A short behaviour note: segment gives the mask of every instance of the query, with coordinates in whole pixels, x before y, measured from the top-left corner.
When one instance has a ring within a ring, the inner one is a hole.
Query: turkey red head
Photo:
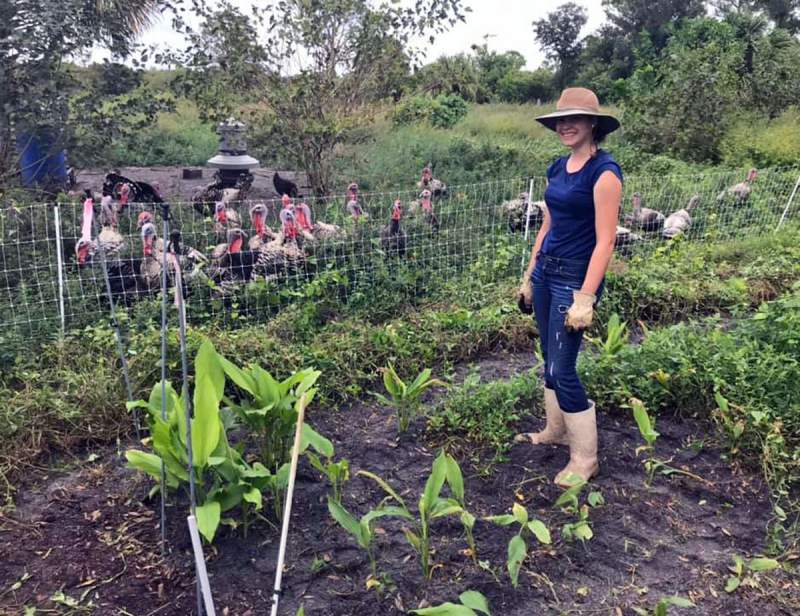
[[[427,212],[432,212],[432,207],[431,200],[432,194],[430,190],[426,189],[420,193],[421,204],[422,208]]]
[[[311,219],[311,211],[309,206],[305,203],[301,203],[295,207],[294,212],[298,226],[305,231],[311,231],[313,227]]]
[[[351,200],[356,198],[358,193],[359,188],[357,183],[353,182],[349,184],[348,189],[348,196]]]
[[[215,209],[214,220],[224,226],[227,222],[226,203],[222,201],[215,202]]]
[[[94,241],[82,238],[77,241],[75,247],[75,251],[78,264],[82,266],[85,265],[94,252]]]
[[[252,206],[249,211],[251,223],[257,235],[264,236],[266,227],[265,222],[267,214],[267,208],[265,204],[261,203]]]
[[[282,225],[282,231],[286,239],[292,239],[296,238],[298,230],[297,229],[296,219],[291,209],[287,208],[281,211],[280,218]]]
[[[246,235],[242,229],[235,228],[228,231],[228,253],[235,254],[241,252]]]
[[[287,208],[291,207],[292,203],[292,201],[290,197],[286,194],[284,194],[281,199],[283,208]]]
[[[427,185],[433,178],[432,173],[430,166],[427,166],[423,168],[422,175],[422,182]]]
[[[143,247],[143,252],[144,256],[153,256],[153,249],[156,237],[156,229],[154,224],[150,222],[142,224],[141,231],[141,235]]]
[[[145,224],[149,223],[153,224],[153,216],[152,212],[146,211],[142,211],[137,218],[137,228],[142,229]]]
[[[756,169],[755,168],[751,168],[748,173],[747,178],[746,180],[748,184],[752,182],[756,179],[757,175],[758,174]]]
[[[391,219],[396,221],[400,221],[402,214],[403,208],[401,200],[397,199],[394,203],[392,208],[392,212]]]

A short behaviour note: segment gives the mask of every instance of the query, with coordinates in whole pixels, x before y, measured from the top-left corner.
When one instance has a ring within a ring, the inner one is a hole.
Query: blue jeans
[[[555,390],[560,408],[566,412],[580,412],[588,409],[590,404],[577,374],[576,363],[584,332],[571,332],[566,330],[564,325],[566,313],[573,302],[573,290],[581,290],[589,262],[552,257],[539,253],[534,271],[531,278],[533,290],[533,306],[540,333],[540,339],[545,366],[545,386]],[[596,293],[599,300],[604,284],[602,283]]]

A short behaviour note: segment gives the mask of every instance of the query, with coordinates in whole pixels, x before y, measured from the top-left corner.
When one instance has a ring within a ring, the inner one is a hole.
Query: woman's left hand
[[[579,291],[573,291],[573,303],[566,314],[565,327],[568,331],[574,332],[584,330],[592,324],[593,308],[596,301],[596,295]]]

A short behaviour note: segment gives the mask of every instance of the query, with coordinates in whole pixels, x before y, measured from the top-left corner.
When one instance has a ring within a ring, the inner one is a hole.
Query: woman
[[[590,90],[583,88],[567,88],[562,93],[555,112],[535,119],[557,133],[562,143],[572,150],[570,154],[556,160],[547,170],[546,211],[519,291],[521,304],[533,308],[538,325],[545,366],[545,399],[546,425],[541,432],[517,435],[517,440],[536,444],[567,444],[570,450],[569,464],[555,477],[556,484],[568,488],[575,475],[586,481],[598,473],[596,415],[594,402],[589,400],[577,374],[576,363],[583,332],[591,323],[594,308],[603,288],[604,277],[613,251],[622,190],[622,172],[610,154],[598,147],[605,136],[619,127],[619,122],[613,117],[600,112],[597,96]]]

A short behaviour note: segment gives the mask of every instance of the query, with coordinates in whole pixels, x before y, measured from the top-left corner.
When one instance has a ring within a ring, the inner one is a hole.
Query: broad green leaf
[[[328,509],[332,517],[348,532],[355,537],[360,545],[364,540],[364,535],[360,522],[342,506],[329,497],[328,500]],[[367,547],[363,545],[361,547]]]
[[[393,506],[383,506],[364,514],[361,519],[361,523],[369,523],[373,520],[382,517],[398,517],[411,520],[414,520],[413,515],[404,508]]]
[[[484,613],[487,616],[491,616],[487,599],[484,595],[476,591],[466,591],[459,596],[459,598],[462,604],[473,609],[473,610]]]
[[[162,462],[160,458],[154,454],[137,450],[128,450],[125,454],[129,467],[144,472],[159,482],[161,473],[161,466]],[[178,483],[173,477],[173,485],[169,487],[177,487]]]
[[[218,355],[218,360],[225,374],[240,388],[253,396],[257,394],[254,380],[251,375],[238,367],[223,356]]]
[[[331,441],[314,430],[308,423],[304,422],[301,431],[301,438],[300,451],[303,452],[310,446],[317,452],[327,458],[332,458],[334,454],[334,448]]]
[[[689,600],[682,597],[676,596],[669,596],[671,597],[666,597],[659,600],[659,604],[663,604],[664,606],[671,605],[678,607],[686,608],[695,607],[694,603]]]
[[[199,532],[202,534],[209,543],[213,542],[214,537],[220,521],[221,511],[221,507],[219,502],[215,500],[209,500],[203,504],[196,507],[195,512],[196,519]]]
[[[510,541],[508,545],[508,558],[507,565],[512,584],[516,588],[518,585],[518,578],[522,563],[526,557],[527,553],[525,540],[519,535],[515,535]]]
[[[403,507],[407,509],[404,501],[387,482],[378,476],[368,471],[359,470],[357,474],[370,478],[377,483],[380,487]]]
[[[588,494],[587,498],[587,502],[591,507],[596,507],[605,503],[604,498],[599,491],[593,491]]]
[[[429,379],[432,372],[428,367],[420,372],[417,376],[408,387],[408,391],[410,395],[417,395],[420,393],[420,389]]]
[[[748,564],[748,570],[755,572],[767,571],[775,569],[779,567],[779,564],[777,560],[769,558],[755,558],[750,560]]]
[[[447,454],[445,457],[447,469],[446,474],[446,480],[455,498],[463,505],[465,497],[464,492],[464,484],[462,472],[456,460],[451,455]]]
[[[296,616],[305,616],[304,608],[305,607],[301,605],[296,614]]]
[[[593,536],[593,532],[590,526],[586,523],[576,525],[574,529],[574,534],[576,538],[582,541],[590,540]]]
[[[216,352],[212,343],[206,339],[201,345],[198,351],[195,361],[195,381],[199,382],[205,378],[209,378],[213,388],[212,391],[218,403],[221,399],[224,391],[225,375],[219,361],[219,356]]]
[[[519,503],[515,502],[512,507],[512,513],[517,522],[522,526],[525,526],[529,520],[529,516],[527,510]]]
[[[489,516],[484,519],[490,522],[498,525],[505,526],[510,525],[516,522],[515,516],[508,514],[502,514],[504,515]]]
[[[729,576],[726,583],[725,587],[725,591],[729,593],[733,592],[739,587],[740,583],[740,578],[735,576]]]
[[[650,418],[642,402],[634,398],[631,401],[635,420],[642,436],[648,443],[651,443],[657,439],[659,435],[653,428]]]
[[[543,544],[551,544],[551,536],[547,527],[540,520],[534,519],[527,524],[528,529],[532,532],[539,542]]]
[[[476,616],[475,611],[468,607],[463,605],[457,605],[450,602],[447,602],[437,606],[412,610],[411,613],[423,616]]]
[[[193,463],[196,468],[201,468],[206,465],[209,457],[214,451],[219,441],[221,425],[218,406],[219,400],[216,396],[212,379],[208,377],[202,378],[198,377],[195,387],[194,398],[194,405],[195,415],[191,426],[193,455]]]
[[[398,400],[402,399],[404,391],[404,387],[400,388],[402,382],[390,363],[383,371],[383,381],[387,392],[391,395],[393,399]]]
[[[374,391],[371,395],[374,395],[379,401],[382,404],[389,407],[394,407],[396,403],[392,400],[390,400],[383,395]]]
[[[469,529],[473,528],[476,520],[475,516],[469,512],[465,510],[460,514],[460,520],[465,527]]]
[[[167,472],[182,480],[189,481],[188,468],[188,460],[186,452],[181,448],[175,451],[168,426],[161,421],[153,425],[152,434],[152,440],[153,448],[164,462]]]
[[[422,497],[420,501],[422,511],[423,507],[426,513],[431,510],[439,497],[442,488],[447,474],[447,464],[443,450],[434,461],[431,473],[426,483]]]
[[[557,507],[562,507],[569,504],[577,507],[577,499],[586,482],[581,480],[577,475],[572,474],[568,479],[576,479],[575,483],[564,491],[557,499],[553,505]]]
[[[417,535],[412,531],[404,527],[403,531],[407,539],[414,549],[419,552],[421,548],[421,541],[418,535]]]
[[[463,509],[458,501],[454,499],[445,499],[439,498],[434,503],[429,512],[431,518],[436,518],[445,517],[445,516],[463,512]]]
[[[261,491],[254,487],[243,493],[242,497],[244,501],[248,502],[256,506],[256,510],[260,510],[262,507],[262,496]]]

